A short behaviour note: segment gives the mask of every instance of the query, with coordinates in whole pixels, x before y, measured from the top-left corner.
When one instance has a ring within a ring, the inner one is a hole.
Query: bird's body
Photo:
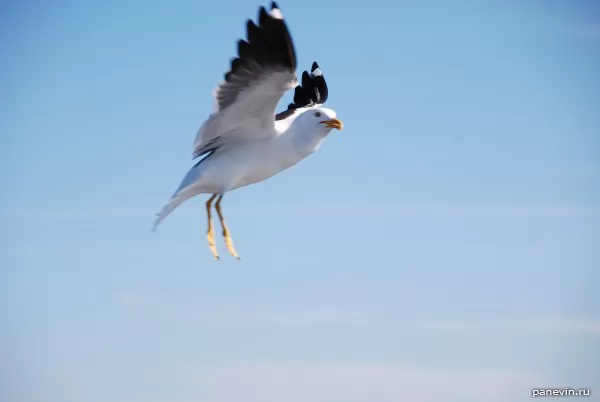
[[[244,186],[257,183],[265,180],[296,164],[309,155],[317,151],[325,137],[322,132],[305,130],[300,120],[293,118],[288,121],[278,122],[276,135],[266,136],[258,140],[235,143],[221,147],[209,154],[188,171],[174,195],[170,203],[166,205],[155,223],[155,228],[177,206],[187,199],[200,194],[223,194]],[[335,112],[321,107],[318,112],[327,114],[335,119]],[[310,108],[302,113],[311,112]]]
[[[221,212],[220,204],[224,194],[238,188],[263,181],[294,165],[318,149],[323,140],[332,129],[341,129],[342,125],[333,110],[321,107],[327,97],[328,91],[321,71],[315,62],[310,74],[305,71],[302,77],[302,85],[298,85],[295,72],[295,52],[281,12],[276,4],[272,3],[270,15],[261,7],[259,15],[259,27],[248,21],[248,41],[238,41],[239,57],[233,60],[231,69],[215,93],[217,109],[200,128],[193,146],[194,157],[204,157],[190,169],[169,202],[158,215],[154,228],[180,204],[193,196],[204,193],[213,194],[207,203],[209,226],[207,236],[212,255],[218,259],[214,238],[212,220],[210,212],[214,199],[218,196],[215,206],[221,222],[227,247],[233,256],[237,255]],[[296,86],[294,101],[285,112],[275,115],[274,110],[283,92]]]
[[[324,137],[318,136],[313,133],[292,127],[292,129],[281,132],[276,135],[249,142],[232,144],[219,149],[203,160],[194,168],[200,171],[197,184],[203,193],[222,193],[265,180],[299,162],[307,156],[317,150]]]

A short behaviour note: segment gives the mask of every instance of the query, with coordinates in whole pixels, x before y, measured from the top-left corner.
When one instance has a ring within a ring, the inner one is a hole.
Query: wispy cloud
[[[118,293],[113,296],[113,300],[117,303],[124,306],[129,307],[138,307],[145,306],[149,305],[149,299],[143,294],[141,292],[128,290],[130,291],[126,291]]]
[[[385,311],[362,310],[343,308],[305,308],[229,309],[221,308],[201,309],[195,308],[191,310],[186,305],[174,305],[156,300],[152,300],[142,292],[130,290],[112,296],[115,302],[128,307],[146,307],[159,316],[166,316],[189,322],[201,322],[212,325],[240,326],[255,325],[341,325],[345,324],[356,325],[384,325],[389,322],[393,322],[397,317],[388,315]],[[415,319],[410,326],[416,330],[437,333],[468,334],[487,332],[512,333],[540,333],[600,335],[600,319],[562,316],[543,316],[520,319],[509,317],[502,318],[452,317],[423,317]]]
[[[445,318],[443,319],[423,320],[420,324],[423,328],[438,332],[461,333],[495,332],[526,333],[554,333],[594,335],[600,335],[600,319],[588,318],[554,317],[541,317],[543,318],[520,319],[514,319],[510,318],[502,319]]]
[[[0,219],[71,219],[94,218],[133,218],[146,217],[152,220],[159,209],[156,207],[153,208],[146,205],[131,206],[117,205],[112,206],[106,205],[98,206],[88,205],[84,206],[76,205],[70,206],[55,207],[37,206],[33,206],[13,208],[9,208],[3,211],[0,215]]]
[[[187,366],[180,369],[183,386],[191,388],[194,395],[201,395],[204,402],[232,402],[236,401],[253,402],[368,402],[372,401],[383,402],[409,401],[414,402],[481,402],[505,402],[509,400],[528,400],[531,388],[542,382],[540,376],[529,372],[482,370],[465,371],[455,370],[424,369],[388,364],[293,363],[245,363],[214,366]]]
[[[269,324],[273,325],[306,324],[337,324],[350,323],[368,319],[367,315],[359,312],[322,308],[324,309],[303,309],[277,310],[234,311],[221,310],[217,311],[213,311],[199,312],[200,316],[213,322],[227,324]]]
[[[530,321],[527,324],[527,328],[533,331],[552,332],[583,334],[600,335],[600,319],[585,319],[554,317],[549,317]]]
[[[170,303],[155,297],[151,297],[145,292],[137,290],[127,290],[113,295],[111,300],[120,305],[133,308],[144,307],[146,311],[159,317],[167,317],[184,322],[200,322],[212,325],[242,326],[251,325],[317,325],[340,324],[356,324],[373,322],[373,314],[366,311],[326,307],[312,308],[265,308],[245,309],[241,308],[231,309],[218,307],[214,308],[207,308],[191,307],[186,304]]]
[[[546,217],[551,218],[584,217],[593,218],[600,217],[600,206],[527,204],[490,204],[468,203],[378,203],[348,203],[334,204],[321,203],[311,205],[307,204],[291,206],[287,205],[275,206],[271,209],[272,213],[280,213],[303,216],[374,216],[397,217],[434,217],[444,218],[448,217],[465,218],[493,218],[516,217]]]
[[[229,208],[241,215],[264,215],[312,217],[317,216],[336,216],[340,217],[353,216],[420,217],[462,217],[466,218],[489,217],[533,217],[566,218],[573,217],[600,218],[600,205],[546,204],[505,204],[465,202],[434,202],[412,203],[392,202],[388,203],[366,202],[345,202],[293,203],[279,203],[267,206],[230,203]],[[0,219],[67,219],[100,218],[104,219],[145,218],[152,222],[158,208],[144,205],[134,207],[124,206],[44,208],[35,207],[9,210],[5,211],[0,215]],[[186,212],[197,214],[194,209],[186,209]]]

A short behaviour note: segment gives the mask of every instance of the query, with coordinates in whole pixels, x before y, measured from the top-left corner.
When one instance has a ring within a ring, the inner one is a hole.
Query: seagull
[[[294,45],[279,6],[273,1],[269,13],[261,5],[258,15],[258,25],[249,19],[246,24],[247,39],[237,41],[237,57],[232,59],[230,68],[213,94],[215,105],[214,111],[198,130],[193,146],[193,159],[199,158],[198,162],[190,169],[169,201],[157,215],[153,230],[176,208],[188,199],[201,194],[211,194],[206,204],[208,220],[207,239],[210,250],[215,260],[220,258],[216,247],[211,209],[213,204],[219,218],[226,247],[232,256],[239,259],[228,227],[225,221],[221,205],[224,194],[238,188],[263,181],[291,167],[319,149],[323,141],[333,129],[342,130],[344,124],[336,117],[336,112],[323,106],[328,96],[328,88],[323,74],[318,64],[314,61],[310,73],[304,70],[300,84],[296,72],[297,65]],[[294,89],[293,102],[282,112],[276,114],[276,106],[288,89]]]

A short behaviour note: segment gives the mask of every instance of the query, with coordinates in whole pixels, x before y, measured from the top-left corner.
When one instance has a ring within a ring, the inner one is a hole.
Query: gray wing
[[[214,94],[216,106],[214,112],[198,131],[193,147],[193,156],[196,157],[233,142],[257,140],[275,134],[274,117],[277,104],[285,92],[297,85],[295,51],[290,34],[277,5],[274,1],[268,14],[263,6],[259,9],[258,26],[251,20],[247,20],[247,40],[238,40],[238,56],[232,60],[230,69],[225,75],[224,81],[219,85]]]

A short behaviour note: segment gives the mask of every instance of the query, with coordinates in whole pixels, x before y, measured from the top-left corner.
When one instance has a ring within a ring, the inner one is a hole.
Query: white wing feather
[[[193,146],[193,152],[196,156],[208,150],[237,142],[258,140],[269,136],[276,135],[274,115],[277,104],[286,91],[293,88],[297,85],[296,73],[284,71],[271,71],[263,73],[261,78],[253,82],[251,86],[239,94],[235,102],[226,108],[212,115],[198,130]]]
[[[247,40],[238,41],[238,57],[232,60],[230,69],[214,94],[217,110],[199,129],[193,145],[193,156],[196,157],[217,148],[237,142],[254,141],[276,134],[274,119],[277,104],[285,92],[297,85],[295,49],[290,35],[277,4],[272,2],[270,14],[262,6],[259,10],[258,26],[251,20],[247,20]]]

